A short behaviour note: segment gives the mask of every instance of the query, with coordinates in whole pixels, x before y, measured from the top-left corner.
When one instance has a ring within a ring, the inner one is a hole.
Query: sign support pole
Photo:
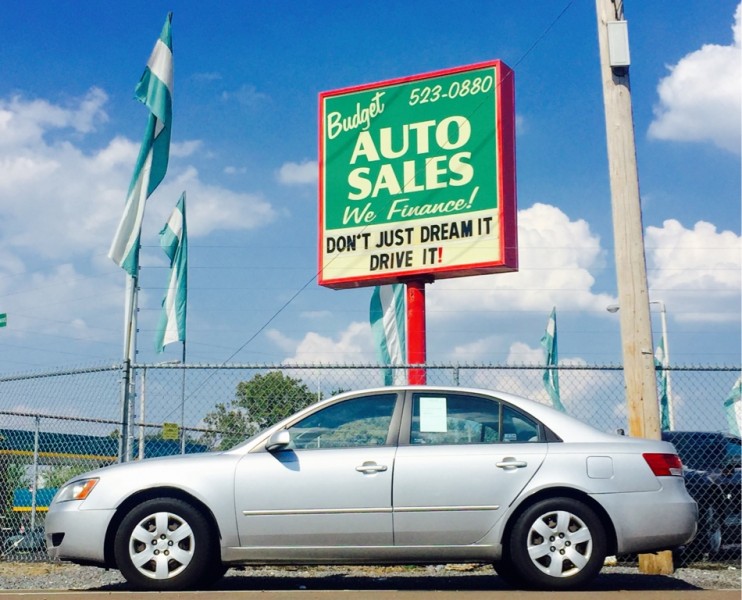
[[[439,279],[518,271],[514,87],[514,72],[498,59],[472,65],[320,93],[319,198],[319,248],[318,285],[337,289],[402,283],[406,286],[406,379],[410,385],[426,384],[426,326],[425,285]]]
[[[425,279],[415,279],[406,283],[407,317],[407,361],[409,365],[426,364],[426,340]],[[408,384],[426,384],[426,370],[422,368],[411,368],[408,372]]]

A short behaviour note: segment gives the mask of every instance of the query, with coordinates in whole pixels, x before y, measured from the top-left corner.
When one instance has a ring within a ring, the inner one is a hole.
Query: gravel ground
[[[215,589],[278,589],[282,590],[313,589],[505,589],[505,583],[495,575],[492,568],[476,565],[441,565],[428,567],[374,567],[248,568],[243,570],[231,569],[224,578],[215,585]],[[0,590],[77,590],[90,589],[120,591],[128,589],[119,572],[69,564],[0,562]],[[590,588],[597,590],[623,589],[628,590],[644,589],[677,590],[705,589],[710,590],[742,590],[741,571],[736,567],[680,568],[671,576],[640,574],[636,567],[606,566]]]

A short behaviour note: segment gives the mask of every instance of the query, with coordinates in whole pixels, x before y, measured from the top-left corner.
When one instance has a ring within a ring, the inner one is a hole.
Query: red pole
[[[414,280],[406,283],[407,311],[407,358],[408,364],[426,364],[426,330],[425,307],[425,280]],[[426,369],[408,369],[408,384],[426,384]]]

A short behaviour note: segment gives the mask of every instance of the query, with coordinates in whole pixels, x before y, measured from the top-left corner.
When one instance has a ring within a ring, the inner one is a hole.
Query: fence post
[[[32,533],[35,529],[36,514],[37,504],[38,465],[39,459],[39,445],[40,423],[40,418],[37,414],[34,419],[35,424],[34,429],[34,448],[33,455],[32,476],[31,499],[31,520],[30,527]]]
[[[139,460],[143,460],[145,456],[145,429],[144,425],[145,419],[145,407],[146,385],[146,380],[147,368],[145,365],[142,370],[140,400],[139,428],[138,435],[139,444],[138,451],[138,456]]]
[[[129,411],[131,376],[131,361],[126,357],[123,364],[122,378],[121,401],[121,431],[119,441],[119,462],[128,462],[128,439],[129,433],[128,429],[129,423]]]

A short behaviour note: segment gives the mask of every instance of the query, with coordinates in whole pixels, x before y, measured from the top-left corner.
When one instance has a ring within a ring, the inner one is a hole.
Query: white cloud
[[[248,171],[246,167],[237,167],[233,166],[229,165],[231,166],[226,166],[223,171],[225,174],[230,175],[244,174]]]
[[[477,363],[488,359],[486,358],[495,355],[495,351],[502,342],[501,338],[497,336],[487,336],[470,342],[455,345],[447,357],[452,363],[458,364]]]
[[[12,321],[7,332],[18,336],[34,338],[37,333],[58,334],[93,341],[102,341],[110,338],[110,331],[99,327],[96,317],[99,311],[118,315],[122,310],[122,294],[120,277],[113,282],[100,277],[89,277],[79,272],[71,263],[56,265],[50,272],[24,273],[24,285],[18,285],[18,278],[0,278],[0,293],[3,297],[3,311],[8,313]]]
[[[557,207],[539,203],[518,212],[519,272],[437,281],[429,293],[430,318],[450,320],[477,311],[487,311],[491,313],[536,310],[546,314],[554,306],[567,309],[592,310],[604,310],[605,306],[616,301],[611,296],[593,291],[595,279],[591,271],[603,268],[605,259],[599,237],[591,232],[588,223],[582,219],[573,221]]]
[[[107,120],[104,108],[106,94],[93,88],[76,106],[64,107],[41,100],[26,100],[19,96],[0,101],[0,209],[4,217],[0,225],[0,247],[33,256],[59,260],[106,252],[123,206],[139,144],[119,136],[113,138],[104,148],[86,152],[72,141],[51,143],[46,140],[46,133],[72,127],[77,133],[89,133],[96,123]],[[183,189],[187,189],[189,200],[189,234],[195,237],[208,234],[217,229],[253,229],[274,220],[275,214],[269,203],[257,195],[235,192],[203,182],[194,167],[184,167],[178,172],[173,159],[190,157],[200,148],[200,141],[173,143],[169,175],[150,200],[143,231],[157,233]]]
[[[270,101],[270,97],[266,94],[256,90],[255,86],[246,84],[234,91],[223,91],[221,97],[224,102],[235,102],[244,107],[250,109],[255,109]]]
[[[733,31],[734,40],[731,45],[708,44],[684,57],[674,66],[669,66],[670,74],[658,83],[659,104],[654,108],[655,118],[648,130],[649,138],[682,141],[710,141],[719,147],[736,153],[740,153],[740,138],[742,126],[742,46],[742,3],[736,9]]]
[[[376,362],[370,325],[368,323],[352,322],[334,338],[321,335],[315,332],[309,332],[300,341],[293,341],[274,329],[266,335],[282,350],[293,355],[285,359],[282,363],[287,365],[316,364],[371,364]]]
[[[306,160],[300,163],[289,162],[282,165],[277,174],[278,181],[285,185],[302,185],[315,184],[318,180],[318,165],[316,161]]]
[[[276,213],[272,206],[261,195],[235,192],[219,186],[210,185],[199,179],[198,172],[194,167],[188,167],[157,190],[157,200],[150,203],[149,209],[149,228],[142,228],[145,233],[150,229],[150,235],[155,235],[167,219],[182,190],[187,190],[188,236],[203,237],[217,230],[251,230],[272,222],[276,217]]]
[[[0,98],[0,148],[17,148],[19,144],[36,146],[43,143],[43,135],[50,130],[70,128],[79,133],[88,133],[94,130],[96,124],[109,120],[103,107],[107,100],[107,94],[98,88],[91,88],[84,98],[80,99],[77,107],[65,108],[40,99],[29,100],[18,95],[6,100]]]
[[[506,364],[513,365],[536,365],[545,362],[544,350],[540,347],[536,348],[531,348],[529,345],[522,342],[516,342],[511,345],[506,361]]]
[[[439,330],[448,332],[445,337],[450,339],[469,332],[469,339],[449,343],[442,360],[467,364],[490,361],[505,354],[507,364],[540,364],[543,359],[542,351],[519,341],[518,336],[507,324],[516,314],[526,318],[529,312],[542,314],[544,328],[549,309],[556,305],[559,311],[575,311],[607,318],[606,306],[617,303],[615,297],[594,290],[594,273],[604,267],[604,253],[598,239],[583,220],[573,221],[558,208],[543,204],[519,211],[520,269],[518,273],[438,281],[429,288],[427,317],[432,337]],[[711,223],[699,222],[690,230],[675,220],[668,220],[660,227],[647,227],[645,238],[650,296],[666,303],[670,318],[679,322],[738,322],[740,318],[740,291],[742,287],[742,239],[732,231],[718,231]],[[581,364],[581,359],[562,359],[559,364]],[[543,332],[543,327],[532,329],[531,339]]]
[[[0,232],[0,289],[8,296],[3,308],[14,315],[14,326],[8,335],[20,335],[23,329],[41,334],[61,330],[90,339],[90,324],[108,323],[113,313],[120,319],[123,278],[106,254],[121,213],[140,143],[117,135],[101,147],[88,148],[86,136],[107,119],[105,92],[94,87],[82,98],[64,105],[18,95],[8,99],[0,98]],[[277,215],[268,201],[256,194],[236,192],[201,181],[197,170],[186,162],[200,151],[201,141],[193,140],[172,144],[169,174],[148,201],[143,228],[143,244],[152,244],[182,191],[188,192],[189,236],[205,236],[217,230],[250,230],[271,222]],[[105,280],[109,274],[117,275],[110,284]],[[18,316],[30,315],[26,323]],[[105,335],[112,336],[110,326]]]
[[[573,221],[558,208],[544,204],[537,204],[519,212],[520,271],[516,273],[436,281],[426,293],[428,329],[437,336],[445,336],[444,352],[434,351],[436,359],[461,364],[487,362],[498,356],[508,355],[508,361],[517,364],[538,364],[544,359],[541,348],[532,349],[525,344],[514,342],[512,332],[498,330],[495,324],[513,319],[514,314],[534,311],[543,314],[543,322],[535,332],[540,337],[551,307],[575,311],[593,311],[606,316],[605,306],[616,302],[614,297],[594,291],[595,280],[592,271],[603,268],[605,259],[599,240],[584,220]],[[334,339],[311,332],[301,341],[288,346],[285,339],[271,338],[290,356],[289,363],[301,363],[319,360],[331,363],[356,362],[376,362],[370,327],[365,323],[352,323]],[[467,340],[466,331],[475,332]]]
[[[275,329],[270,329],[266,331],[266,337],[283,352],[290,354],[295,352],[298,346],[298,342],[292,339]]]
[[[191,76],[192,79],[197,82],[207,83],[211,83],[222,79],[221,73],[217,72],[199,72],[201,73],[196,73]]]
[[[75,110],[70,113],[70,125],[79,132],[88,133],[93,131],[98,123],[108,121],[108,117],[103,108],[108,98],[106,93],[102,90],[98,88],[92,88],[81,102],[78,110]]]
[[[538,339],[543,332],[550,309],[555,306],[561,311],[594,315],[596,319],[611,317],[604,308],[617,302],[615,297],[596,290],[595,274],[605,267],[605,253],[598,238],[584,220],[572,220],[560,209],[543,203],[519,211],[520,269],[517,273],[436,281],[427,291],[427,315],[430,349],[437,360],[459,364],[473,364],[506,358],[507,365],[542,364],[544,351],[539,347],[533,348],[519,339]],[[731,231],[718,232],[712,224],[700,222],[692,229],[686,229],[678,221],[668,220],[660,227],[648,227],[646,234],[647,263],[651,297],[666,302],[670,317],[679,321],[722,321],[739,320],[742,271],[740,237]],[[282,346],[292,363],[310,361],[315,358],[331,363],[366,360],[375,362],[373,341],[366,324],[356,324],[334,338],[310,332],[302,341]],[[578,365],[586,363],[582,358],[562,358],[560,364]],[[528,332],[510,326],[516,315]]]
[[[647,227],[646,246],[650,294],[666,303],[668,314],[679,321],[740,321],[740,291],[742,287],[742,239],[732,231],[718,231],[714,225],[699,220],[692,229],[687,229],[676,219],[665,220],[662,227]]]
[[[303,369],[297,368],[303,365],[371,365],[377,364],[370,325],[363,322],[352,322],[332,338],[315,332],[309,332],[300,340],[294,340],[275,330],[268,331],[265,335],[289,357],[282,361],[285,373],[301,379],[309,385],[311,389],[322,389],[325,396],[338,390],[362,389],[381,385],[383,380],[382,369]]]
[[[171,142],[170,151],[170,156],[173,157],[181,157],[180,158],[192,156],[201,148],[202,144],[200,140],[189,140],[191,141],[179,142]]]

